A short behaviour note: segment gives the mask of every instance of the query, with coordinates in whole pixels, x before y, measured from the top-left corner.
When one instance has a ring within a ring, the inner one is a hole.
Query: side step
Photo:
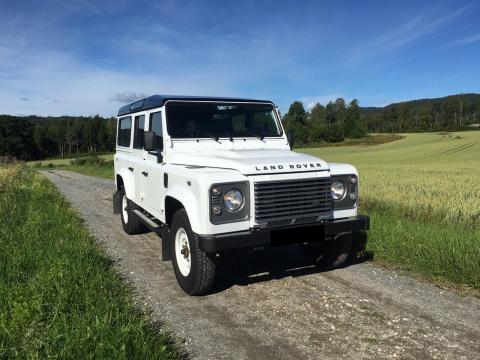
[[[144,214],[140,211],[140,210],[136,209],[132,211],[139,219],[139,220],[147,226],[150,230],[159,234],[161,230],[162,226],[161,226],[157,223]]]
[[[152,231],[159,235],[161,239],[162,245],[162,261],[172,260],[170,244],[169,237],[170,228],[163,224],[161,225],[154,221],[146,215],[136,208],[133,212],[136,217]]]

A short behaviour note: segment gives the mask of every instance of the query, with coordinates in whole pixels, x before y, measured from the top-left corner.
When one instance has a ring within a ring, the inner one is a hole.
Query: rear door
[[[133,129],[132,120],[132,116],[124,116],[117,119],[117,135],[116,152],[114,158],[115,173],[118,173],[121,169],[126,168],[131,168],[132,154],[132,127]]]

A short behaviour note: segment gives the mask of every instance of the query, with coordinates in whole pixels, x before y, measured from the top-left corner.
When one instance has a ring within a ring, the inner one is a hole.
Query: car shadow
[[[303,245],[288,245],[278,247],[272,246],[256,249],[241,249],[222,254],[217,259],[217,277],[214,288],[211,293],[216,293],[221,292],[235,285],[244,286],[252,284],[290,277],[299,277],[331,270],[331,268],[320,268],[311,257],[305,255]],[[373,258],[373,254],[366,250],[367,238],[367,234],[363,232],[354,233],[354,245],[352,259],[344,266],[349,266],[367,261]]]

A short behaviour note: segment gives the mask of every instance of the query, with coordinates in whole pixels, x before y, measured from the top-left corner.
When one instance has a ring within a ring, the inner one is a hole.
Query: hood
[[[292,172],[319,171],[330,169],[325,161],[313,156],[301,153],[297,153],[289,150],[213,150],[211,151],[206,151],[182,153],[173,153],[171,159],[172,164],[196,166],[202,166],[215,168],[234,169],[245,175],[266,174]]]

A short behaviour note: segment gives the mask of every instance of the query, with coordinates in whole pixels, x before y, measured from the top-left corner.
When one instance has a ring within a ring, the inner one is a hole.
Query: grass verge
[[[114,171],[113,160],[106,157],[111,155],[100,156],[92,155],[93,156],[80,157],[78,158],[55,163],[51,162],[47,163],[37,162],[33,164],[33,167],[37,169],[49,169],[66,170],[80,173],[85,175],[111,179],[113,180],[114,176]]]
[[[0,333],[0,359],[17,358],[111,358],[119,359],[144,358],[168,359],[178,358],[179,354],[168,335],[150,325],[146,316],[138,312],[132,302],[130,291],[122,282],[119,276],[111,267],[111,262],[97,246],[92,238],[84,228],[80,220],[52,184],[35,172],[17,165],[0,168],[0,216],[2,223],[0,230]]]
[[[371,226],[365,246],[366,255],[382,266],[410,272],[417,277],[431,282],[439,286],[454,289],[480,297],[480,247],[478,242],[480,238],[480,230],[470,231],[463,230],[454,225],[437,222],[410,219],[403,216],[397,211],[384,209],[380,210],[370,209],[365,212],[371,217]]]
[[[71,165],[69,166],[58,167],[57,169],[60,169],[79,173],[90,176],[94,176],[114,180],[114,172],[113,165],[105,165],[101,166],[91,165]]]

